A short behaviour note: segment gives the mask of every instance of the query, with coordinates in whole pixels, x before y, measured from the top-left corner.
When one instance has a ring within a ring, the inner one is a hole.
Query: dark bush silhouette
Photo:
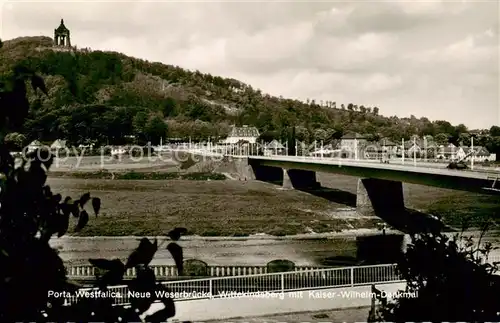
[[[295,269],[295,263],[289,260],[279,259],[275,260],[274,260],[267,263],[267,267],[268,273],[274,273],[292,271]]]
[[[46,183],[47,174],[54,157],[49,151],[41,149],[23,156],[20,166],[16,167],[14,159],[4,142],[5,134],[21,127],[29,110],[26,82],[30,81],[34,90],[40,89],[42,93],[47,93],[43,79],[31,70],[22,66],[18,66],[13,69],[11,77],[0,84],[0,268],[0,322],[120,322],[141,322],[139,315],[148,309],[152,303],[157,300],[154,292],[164,288],[157,283],[153,271],[148,267],[158,248],[158,242],[143,238],[138,247],[130,256],[125,265],[121,260],[89,259],[90,263],[106,272],[96,283],[96,288],[105,293],[110,285],[123,284],[123,278],[126,268],[136,267],[137,277],[129,283],[130,290],[140,292],[151,292],[152,298],[138,297],[131,299],[132,307],[128,309],[112,305],[113,301],[111,297],[93,297],[81,298],[75,305],[64,306],[65,297],[55,297],[53,293],[64,292],[72,294],[80,287],[67,280],[64,264],[56,251],[50,247],[49,240],[55,235],[60,238],[69,231],[71,215],[78,219],[74,231],[83,230],[91,218],[84,207],[90,200],[96,218],[101,208],[101,200],[87,192],[75,201],[70,197],[62,198],[61,194],[54,194]],[[147,322],[160,322],[176,315],[173,299],[165,298],[160,300],[166,308],[146,318]],[[166,248],[171,251],[180,273],[182,273],[182,248],[173,241]],[[179,240],[186,229],[173,229],[169,234],[174,241]]]
[[[425,234],[412,237],[412,244],[409,245],[406,253],[398,263],[398,271],[407,282],[406,297],[399,297],[378,309],[375,320],[393,322],[458,322],[500,322],[500,276],[496,275],[497,265],[484,263],[492,249],[491,243],[481,244],[481,238],[476,244],[471,237],[465,237],[461,234],[457,234],[451,238],[441,233],[436,234]]]

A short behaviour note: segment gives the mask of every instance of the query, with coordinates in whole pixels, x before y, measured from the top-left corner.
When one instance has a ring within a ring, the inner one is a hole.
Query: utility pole
[[[355,160],[358,160],[358,144],[357,139],[354,139],[354,146]]]
[[[474,138],[475,137],[471,136],[471,170],[475,169],[474,168],[474,158],[475,154],[474,149]]]
[[[417,138],[413,137],[413,153],[414,165],[416,168],[416,139]]]
[[[428,161],[427,154],[428,150],[427,145],[427,139],[425,135],[424,138],[424,155],[425,153],[424,161],[426,162]]]
[[[401,145],[402,149],[402,163],[404,166],[405,160],[405,155],[404,142],[404,138],[402,138],[402,147]]]

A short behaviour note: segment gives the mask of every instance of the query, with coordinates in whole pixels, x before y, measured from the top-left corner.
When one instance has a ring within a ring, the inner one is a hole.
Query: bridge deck
[[[444,168],[419,167],[404,165],[399,165],[341,159],[334,159],[288,156],[274,156],[270,157],[258,156],[249,156],[249,164],[255,165],[281,167],[291,169],[299,169],[324,172],[335,173],[366,178],[375,178],[399,181],[417,184],[488,194],[500,195],[500,190],[492,189],[495,180],[500,177],[500,173],[494,172],[489,173],[464,170],[452,170]]]

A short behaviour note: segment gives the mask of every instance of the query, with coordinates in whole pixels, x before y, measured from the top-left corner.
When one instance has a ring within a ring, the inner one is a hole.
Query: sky
[[[316,1],[79,1],[0,1],[0,38],[5,40],[21,36],[51,36],[62,18],[71,32],[72,45],[122,52],[128,55],[240,80],[272,95],[303,100],[309,99],[335,101],[337,105],[350,103],[379,108],[382,115],[427,117],[431,120],[446,120],[454,124],[462,123],[472,129],[500,125],[499,33],[500,5],[498,0],[482,1]]]

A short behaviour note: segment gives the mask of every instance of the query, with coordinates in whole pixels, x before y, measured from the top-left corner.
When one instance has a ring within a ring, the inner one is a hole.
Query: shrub
[[[49,241],[53,236],[62,237],[69,229],[71,216],[78,219],[74,230],[79,231],[87,225],[90,217],[84,207],[87,203],[91,203],[96,217],[100,212],[101,200],[86,193],[76,200],[53,193],[46,183],[47,175],[54,157],[47,149],[40,149],[22,158],[22,164],[17,168],[4,139],[9,132],[19,129],[28,113],[29,103],[26,97],[26,81],[30,80],[34,89],[47,93],[43,79],[24,66],[15,66],[10,79],[0,85],[0,265],[0,322],[23,322],[28,321],[41,322],[130,321],[141,322],[139,315],[149,308],[155,298],[131,298],[131,309],[113,307],[111,298],[83,298],[77,303],[71,306],[64,306],[64,297],[51,297],[48,292],[58,292],[73,293],[78,287],[67,280],[64,265],[56,250],[50,247]],[[125,264],[118,260],[94,259],[89,260],[93,265],[106,271],[95,287],[105,292],[109,285],[122,284],[123,278],[126,268],[137,267],[137,277],[129,283],[130,290],[153,293],[162,287],[156,283],[156,278],[149,265],[158,247],[157,239],[154,243],[143,237],[139,246],[130,256]],[[174,242],[187,230],[183,229],[174,229],[168,234],[173,241],[167,247],[176,262],[179,273],[182,273],[182,248]],[[175,308],[172,298],[161,299],[166,308],[146,318],[150,322],[161,322],[175,315]]]

